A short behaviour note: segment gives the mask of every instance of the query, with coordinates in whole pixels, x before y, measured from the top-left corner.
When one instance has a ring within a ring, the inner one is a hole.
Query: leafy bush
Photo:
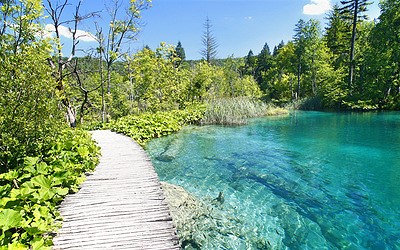
[[[234,125],[239,125],[246,124],[249,118],[270,115],[287,114],[287,110],[278,108],[259,101],[256,101],[250,98],[244,97],[237,97],[235,98],[228,98],[216,99],[209,101],[205,115],[201,122],[204,124]]]
[[[171,134],[180,130],[184,125],[196,123],[203,117],[205,108],[201,106],[194,108],[190,108],[183,110],[176,110],[167,112],[145,113],[138,115],[131,115],[121,118],[110,124],[110,128],[114,131],[124,134],[132,138],[141,145],[144,146],[146,142],[152,139]]]
[[[0,38],[0,160],[0,173],[4,173],[17,164],[17,159],[21,159],[27,155],[33,156],[41,151],[40,145],[52,139],[59,129],[60,121],[64,121],[58,106],[59,99],[56,95],[56,83],[52,74],[52,70],[47,60],[51,55],[51,44],[46,40],[42,40],[38,35],[43,29],[38,23],[43,13],[42,1],[30,0],[28,1],[1,1],[0,15],[5,25]]]
[[[94,143],[88,133],[80,130],[66,130],[50,144],[43,146],[45,149],[43,154],[35,156],[28,156],[23,159],[20,164],[9,171],[0,175],[0,249],[45,249],[52,245],[53,232],[60,226],[60,220],[59,213],[56,208],[67,194],[76,192],[79,186],[85,179],[85,172],[93,170],[98,162],[99,149]]]

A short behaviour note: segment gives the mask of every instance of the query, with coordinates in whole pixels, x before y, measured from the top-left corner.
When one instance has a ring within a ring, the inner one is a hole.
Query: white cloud
[[[77,40],[84,42],[96,42],[95,36],[90,33],[82,30],[77,30],[76,34]],[[60,36],[70,39],[72,39],[72,35],[73,36],[71,31],[68,27],[64,26],[60,25],[62,26],[59,26],[59,30]],[[45,32],[43,35],[43,37],[53,37],[54,35],[55,30],[54,25],[50,24],[47,24],[45,27]]]
[[[246,20],[252,20],[254,18],[252,16],[248,16],[243,18]]]
[[[303,14],[308,15],[320,15],[325,13],[330,10],[331,6],[331,1],[329,0],[311,0],[311,2],[310,4],[306,4],[303,8]]]

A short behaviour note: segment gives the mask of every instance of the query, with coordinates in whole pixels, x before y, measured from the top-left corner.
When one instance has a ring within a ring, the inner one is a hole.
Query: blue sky
[[[176,45],[180,40],[185,50],[187,59],[201,59],[199,52],[202,48],[201,37],[204,30],[203,25],[207,16],[211,20],[213,33],[219,45],[218,50],[218,58],[225,58],[232,55],[236,57],[246,56],[250,48],[255,54],[259,53],[265,43],[269,44],[271,51],[282,39],[286,42],[292,39],[294,28],[299,19],[307,19],[314,18],[320,20],[324,28],[326,22],[325,17],[330,6],[337,2],[333,0],[153,0],[152,7],[143,12],[143,20],[145,24],[137,41],[129,46],[134,49],[139,49],[146,45],[154,49],[162,42]],[[105,8],[101,1],[85,0],[83,10],[86,12]],[[380,15],[377,0],[370,8],[370,17],[375,18]],[[90,22],[86,22],[79,28],[91,32],[96,32]],[[99,18],[97,22],[102,22],[106,19]],[[86,42],[87,47],[94,42]]]

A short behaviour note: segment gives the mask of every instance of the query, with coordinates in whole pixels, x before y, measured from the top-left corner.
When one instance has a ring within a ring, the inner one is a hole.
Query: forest
[[[342,1],[340,5],[335,5],[326,18],[327,26],[323,29],[318,21],[311,19],[307,21],[299,20],[295,26],[293,40],[276,46],[271,53],[266,43],[260,54],[255,56],[251,50],[245,60],[244,74],[253,76],[268,100],[279,103],[286,103],[296,100],[303,100],[304,107],[315,109],[352,110],[399,109],[399,103],[399,27],[399,1],[381,1],[381,14],[377,20],[369,20],[365,13],[369,5],[369,1]]]
[[[110,128],[127,133],[142,142],[176,131],[185,124],[199,121],[210,113],[233,112],[220,107],[232,105],[234,109],[252,110],[252,116],[267,115],[267,109],[274,106],[324,110],[399,110],[400,103],[400,0],[381,0],[381,13],[378,19],[370,21],[366,15],[368,0],[345,0],[334,6],[326,17],[326,28],[318,20],[300,20],[294,26],[294,35],[292,41],[282,42],[271,51],[267,43],[257,56],[251,51],[243,58],[216,59],[217,44],[208,17],[205,22],[201,49],[202,60],[186,60],[184,44],[170,45],[161,42],[159,47],[153,50],[146,46],[133,54],[123,45],[137,40],[141,26],[142,11],[151,11],[151,0],[131,0],[127,10],[121,7],[121,0],[110,1],[108,8],[110,24],[106,29],[95,25],[97,46],[79,55],[79,25],[94,19],[98,13],[81,14],[80,9],[83,1],[77,1],[72,18],[65,10],[71,1],[31,0],[0,0],[0,169],[0,250],[12,245],[17,249],[31,246],[33,250],[51,244],[49,231],[53,230],[58,212],[51,211],[67,193],[74,192],[87,171],[94,168],[99,151],[83,129]],[[66,24],[71,32],[71,50],[65,54],[59,33]],[[136,136],[144,130],[127,128],[136,120],[135,126],[157,127],[152,119],[158,124],[165,124],[165,131],[147,131],[144,137]],[[224,119],[215,117],[203,122],[229,124]],[[51,24],[53,35],[49,36],[44,24]],[[170,120],[172,125],[168,127],[163,119]]]

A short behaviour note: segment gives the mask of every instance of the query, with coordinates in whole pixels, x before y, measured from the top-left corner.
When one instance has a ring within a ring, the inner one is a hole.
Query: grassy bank
[[[152,139],[168,135],[178,131],[185,125],[193,124],[210,125],[208,124],[223,125],[242,125],[247,123],[249,118],[288,114],[288,110],[248,98],[241,98],[235,98],[217,99],[208,102],[204,105],[199,105],[183,110],[177,110],[162,112],[150,113],[146,113],[135,115],[129,115],[104,125],[98,126],[95,128],[110,129],[116,132],[124,134],[132,138],[142,146],[145,146],[146,142]]]

